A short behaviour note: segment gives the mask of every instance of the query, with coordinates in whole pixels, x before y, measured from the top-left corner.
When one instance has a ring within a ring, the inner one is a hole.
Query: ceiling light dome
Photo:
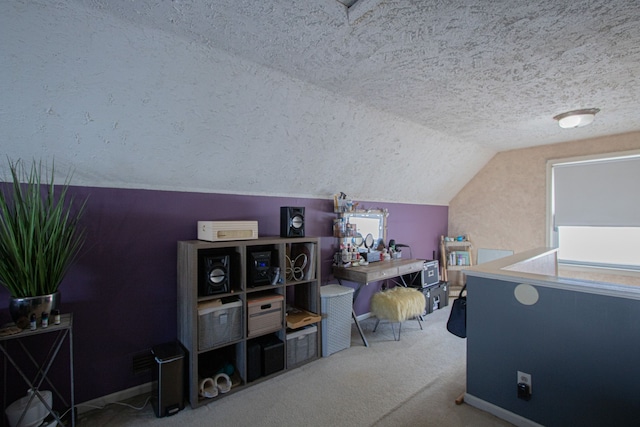
[[[556,115],[553,119],[558,121],[559,126],[562,128],[571,128],[582,127],[587,125],[593,122],[595,118],[595,114],[599,112],[600,110],[596,108],[585,109],[575,110],[563,113]]]

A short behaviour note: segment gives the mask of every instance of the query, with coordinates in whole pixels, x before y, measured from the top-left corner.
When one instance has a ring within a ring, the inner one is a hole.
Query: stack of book
[[[471,266],[470,259],[470,255],[468,251],[451,251],[449,254],[449,259],[448,264],[452,266]]]

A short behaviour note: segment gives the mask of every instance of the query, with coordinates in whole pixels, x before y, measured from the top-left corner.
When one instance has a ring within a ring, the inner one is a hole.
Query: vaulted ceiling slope
[[[95,6],[140,25],[148,25],[222,49],[250,60],[457,138],[489,146],[497,151],[640,130],[640,2],[625,0],[536,0],[515,2],[508,0],[360,0],[347,9],[344,0],[265,0],[185,0],[158,2],[154,0],[89,0]],[[551,117],[564,111],[591,107],[602,108],[595,126],[583,132],[559,131]]]
[[[463,0],[439,1],[359,0],[347,8],[345,0],[212,0],[18,0],[0,3],[0,125],[4,134],[3,149],[11,157],[55,159],[59,169],[74,167],[74,184],[85,185],[327,198],[340,190],[359,200],[445,205],[499,151],[640,130],[640,2],[624,0],[560,1],[533,0],[528,2]],[[592,126],[570,130],[560,129],[551,117],[564,111],[589,107],[602,109]]]

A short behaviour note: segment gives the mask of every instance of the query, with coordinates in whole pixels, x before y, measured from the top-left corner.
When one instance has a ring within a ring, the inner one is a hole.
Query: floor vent
[[[138,374],[146,372],[151,370],[154,365],[154,358],[152,353],[150,351],[144,352],[133,356],[133,373]]]

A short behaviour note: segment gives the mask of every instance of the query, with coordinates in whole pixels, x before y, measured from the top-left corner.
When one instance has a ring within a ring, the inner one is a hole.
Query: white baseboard
[[[542,425],[509,411],[471,395],[465,392],[464,398],[464,402],[483,411],[490,413],[498,417],[519,427],[543,427]]]
[[[359,322],[363,320],[367,319],[374,316],[373,315],[371,312],[369,312],[356,316],[356,317]]]
[[[128,389],[119,391],[105,396],[81,403],[76,403],[78,414],[84,413],[94,409],[101,408],[109,404],[120,402],[139,395],[150,393],[152,392],[153,384],[151,381]]]
[[[152,392],[153,384],[151,381],[128,389],[119,391],[105,396],[81,403],[75,403],[79,414],[84,413],[93,409],[101,408],[109,404],[120,402],[139,395],[150,393]],[[357,316],[358,321],[360,321],[373,317],[372,313],[368,312]]]

